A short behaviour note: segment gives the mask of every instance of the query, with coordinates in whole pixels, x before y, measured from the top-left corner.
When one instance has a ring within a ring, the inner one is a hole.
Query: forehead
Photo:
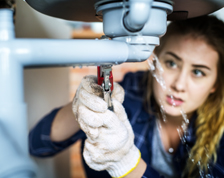
[[[160,54],[162,55],[166,55],[168,53],[166,52],[171,52],[175,54],[182,59],[183,62],[188,62],[196,64],[205,64],[210,65],[215,67],[218,62],[218,55],[217,51],[214,50],[212,46],[211,46],[202,38],[195,38],[191,36],[187,35],[186,36],[180,35],[171,35],[167,40]]]

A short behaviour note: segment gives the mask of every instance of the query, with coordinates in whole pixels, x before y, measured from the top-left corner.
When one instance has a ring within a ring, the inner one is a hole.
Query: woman
[[[178,22],[172,22],[168,27],[166,35],[161,40],[161,45],[154,50],[163,69],[162,75],[166,86],[162,87],[149,72],[128,73],[120,84],[125,89],[125,97],[120,86],[115,84],[112,96],[114,108],[114,112],[107,110],[107,106],[102,97],[102,90],[96,83],[95,77],[88,76],[83,79],[77,92],[73,102],[62,108],[55,110],[40,121],[30,133],[30,153],[41,157],[52,156],[75,142],[79,138],[83,139],[82,151],[85,159],[84,164],[87,177],[125,177],[129,178],[146,177],[150,178],[165,177],[224,177],[224,139],[223,135],[224,127],[224,83],[223,79],[224,57],[224,23],[215,17],[209,16],[201,17]],[[154,74],[159,75],[158,68]],[[74,114],[70,110],[72,106]]]

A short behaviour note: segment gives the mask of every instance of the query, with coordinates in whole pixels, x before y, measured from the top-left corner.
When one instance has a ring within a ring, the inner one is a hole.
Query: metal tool
[[[104,99],[107,103],[108,105],[108,109],[112,111],[113,111],[113,106],[111,100],[111,94],[113,90],[113,80],[112,69],[112,65],[101,65],[103,66],[98,66],[97,68],[97,72],[98,84],[102,86],[104,94]]]

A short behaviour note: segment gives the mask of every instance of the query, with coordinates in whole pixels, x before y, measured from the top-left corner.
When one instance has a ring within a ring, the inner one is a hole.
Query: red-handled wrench
[[[113,80],[112,69],[112,65],[102,65],[97,67],[97,72],[98,84],[102,86],[103,87],[104,95],[104,99],[107,103],[108,105],[108,109],[112,111],[113,111],[113,106],[111,100],[111,93],[113,89]]]

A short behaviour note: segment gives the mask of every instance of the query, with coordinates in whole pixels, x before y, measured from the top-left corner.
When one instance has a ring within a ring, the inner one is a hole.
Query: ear
[[[210,93],[214,93],[216,90],[216,86],[214,86],[210,91]]]

